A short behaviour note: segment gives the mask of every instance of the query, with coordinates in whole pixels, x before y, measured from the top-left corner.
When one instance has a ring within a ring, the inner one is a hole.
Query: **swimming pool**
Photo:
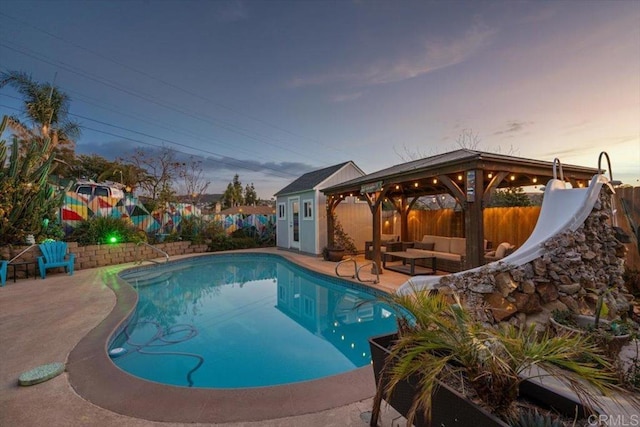
[[[367,339],[371,336],[395,331],[395,317],[389,308],[377,300],[375,291],[346,281],[309,271],[277,255],[261,254],[229,254],[204,256],[173,262],[152,268],[127,270],[119,275],[137,290],[139,299],[136,310],[127,325],[112,340],[109,347],[113,362],[121,369],[140,378],[170,385],[205,388],[236,388],[259,387],[308,381],[347,372],[369,364],[370,357]]]

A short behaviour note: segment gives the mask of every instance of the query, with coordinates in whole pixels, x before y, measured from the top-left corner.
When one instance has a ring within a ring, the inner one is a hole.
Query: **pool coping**
[[[314,413],[350,404],[372,397],[375,393],[375,382],[371,366],[362,367],[346,373],[315,380],[270,387],[231,389],[215,389],[193,388],[166,385],[137,378],[121,370],[111,361],[107,351],[108,340],[123,324],[135,308],[137,301],[137,294],[133,288],[115,274],[115,280],[109,280],[105,283],[116,295],[115,306],[105,319],[80,340],[68,356],[67,367],[69,382],[78,395],[96,405],[120,414],[154,421],[199,423],[251,422]],[[284,254],[278,255],[305,268],[309,267]]]

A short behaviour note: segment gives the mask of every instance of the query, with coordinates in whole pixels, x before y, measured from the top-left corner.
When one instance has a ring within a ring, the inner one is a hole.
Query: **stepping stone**
[[[39,366],[21,374],[19,378],[19,384],[22,386],[28,386],[37,384],[53,378],[65,371],[65,364],[57,362]]]

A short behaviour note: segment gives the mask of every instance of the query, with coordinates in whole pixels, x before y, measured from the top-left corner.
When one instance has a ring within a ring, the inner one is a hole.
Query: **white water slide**
[[[584,188],[567,188],[560,166],[560,180],[556,174],[556,159],[554,163],[554,178],[549,181],[545,188],[543,200],[539,217],[533,232],[523,245],[510,255],[489,264],[469,270],[462,271],[453,275],[462,275],[482,269],[503,269],[505,265],[519,266],[527,263],[541,256],[544,251],[544,242],[556,235],[567,230],[575,231],[586,220],[599,196],[602,185],[608,185],[613,190],[609,179],[601,173],[593,176],[588,187]],[[440,276],[415,276],[405,283],[396,292],[400,294],[410,293],[415,290],[426,289],[433,289],[440,279]],[[498,266],[500,262],[502,266]]]

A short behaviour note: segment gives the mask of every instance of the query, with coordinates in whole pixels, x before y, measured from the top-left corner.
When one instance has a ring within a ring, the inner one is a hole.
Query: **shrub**
[[[95,217],[88,220],[80,222],[79,226],[74,229],[68,239],[70,241],[76,241],[80,246],[88,245],[109,243],[109,239],[114,236],[118,243],[146,241],[146,237],[145,233],[138,230],[126,219],[110,217]]]
[[[254,239],[249,237],[235,237],[227,236],[225,233],[221,233],[214,236],[208,246],[208,250],[213,252],[220,251],[242,249],[254,248],[258,246],[258,245]]]
[[[204,226],[204,222],[200,217],[192,216],[188,217],[183,217],[180,225],[180,229],[179,233],[181,240],[185,240],[190,241],[196,243],[204,243],[204,237],[202,233]]]

